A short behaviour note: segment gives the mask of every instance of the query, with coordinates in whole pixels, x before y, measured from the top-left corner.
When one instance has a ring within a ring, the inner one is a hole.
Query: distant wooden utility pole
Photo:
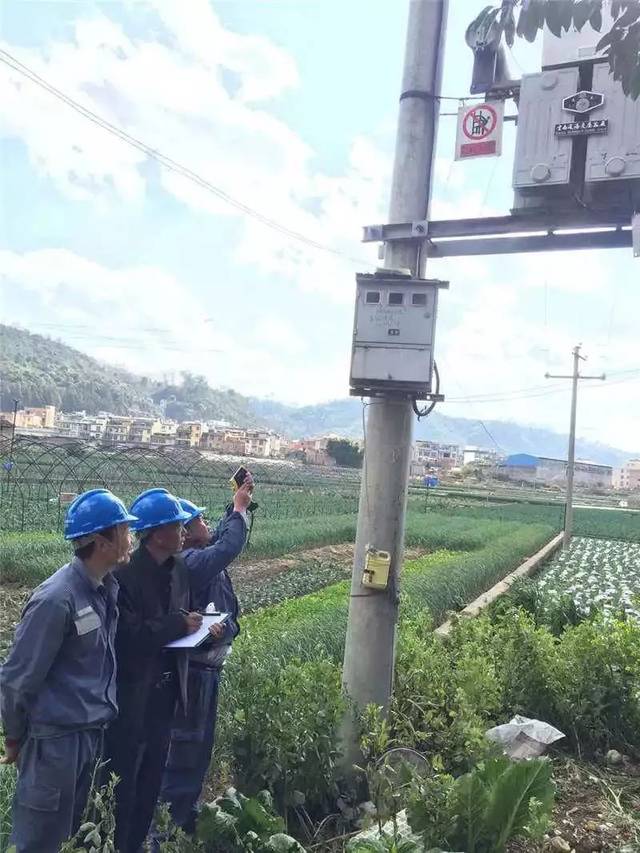
[[[575,450],[577,407],[578,380],[599,380],[603,381],[607,378],[604,373],[597,376],[589,376],[581,375],[579,371],[580,361],[586,361],[586,357],[580,354],[581,345],[577,345],[573,351],[573,373],[569,375],[553,375],[546,372],[545,379],[572,379],[572,392],[567,472],[565,519],[563,541],[563,549],[567,549],[570,545],[573,528],[573,495],[575,468]]]

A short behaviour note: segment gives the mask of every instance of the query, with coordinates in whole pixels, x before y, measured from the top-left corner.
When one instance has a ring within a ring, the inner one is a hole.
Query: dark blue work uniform
[[[224,662],[231,649],[231,643],[239,632],[239,603],[226,567],[243,551],[247,535],[246,517],[237,512],[229,512],[220,522],[208,546],[200,549],[186,549],[181,555],[187,568],[193,605],[203,611],[210,602],[214,602],[217,610],[230,614],[223,637],[217,641],[190,653],[187,710],[176,715],[160,797],[162,801],[169,803],[173,820],[187,832],[194,832],[197,813],[197,805],[209,767],[214,744],[220,678]]]
[[[0,707],[5,736],[20,743],[17,786],[13,806],[13,828],[11,841],[19,853],[56,853],[63,842],[75,834],[82,819],[95,766],[101,755],[103,730],[116,716],[116,664],[114,642],[117,620],[117,581],[108,573],[101,583],[92,578],[79,558],[75,558],[36,588],[27,604],[16,631],[14,643],[0,674]]]
[[[164,645],[186,635],[186,624],[180,609],[191,609],[187,571],[181,557],[172,557],[159,566],[142,542],[133,554],[128,565],[118,571],[120,617],[116,639],[118,674],[117,684],[119,715],[107,731],[105,756],[109,759],[108,769],[121,779],[116,788],[116,847],[119,853],[138,853],[148,833],[157,802],[177,703],[184,707],[186,702],[188,661],[186,651],[164,649]]]

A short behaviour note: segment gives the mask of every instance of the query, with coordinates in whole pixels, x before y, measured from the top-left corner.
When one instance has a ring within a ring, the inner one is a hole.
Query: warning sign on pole
[[[456,148],[456,160],[487,156],[500,156],[502,149],[502,141],[504,118],[504,100],[459,107]]]

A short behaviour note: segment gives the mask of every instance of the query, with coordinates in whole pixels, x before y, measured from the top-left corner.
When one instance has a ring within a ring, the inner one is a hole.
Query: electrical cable
[[[309,247],[344,258],[358,265],[375,266],[369,261],[352,257],[341,251],[314,240],[282,224],[229,195],[225,191],[211,183],[196,172],[158,151],[85,107],[48,82],[5,50],[0,49],[0,61],[61,101],[88,120],[155,160],[168,169],[197,184],[217,197],[224,202],[285,236],[303,243]]]
[[[418,407],[417,398],[412,398],[412,408],[417,417],[418,421],[429,416],[432,413],[436,406],[438,401],[434,399],[429,405],[429,406],[422,410]],[[440,389],[440,376],[437,364],[434,359],[433,371],[436,379],[435,396],[439,395]]]
[[[486,425],[481,419],[477,419],[480,424],[488,436],[494,444],[499,451],[506,454],[506,452],[502,446],[498,443],[489,430]]]
[[[481,403],[507,402],[549,396],[566,390],[566,386],[562,383],[555,383],[548,386],[542,385],[508,391],[459,397],[448,397],[446,403],[466,403],[470,404]],[[634,381],[640,374],[640,368],[632,368],[624,370],[607,371],[607,377],[621,377],[616,380],[608,382],[608,386]],[[600,382],[592,384],[586,384],[583,388],[604,387]]]

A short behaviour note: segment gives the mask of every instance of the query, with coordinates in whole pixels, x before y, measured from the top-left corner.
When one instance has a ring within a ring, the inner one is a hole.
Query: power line
[[[189,168],[158,151],[85,107],[48,82],[5,50],[0,49],[0,61],[61,101],[85,118],[158,162],[166,168],[199,185],[229,205],[285,236],[303,243],[309,247],[344,258],[358,265],[375,266],[369,261],[352,257],[341,251],[312,239],[278,222],[228,194]]]
[[[65,334],[63,343],[70,347],[76,344],[80,346],[90,343],[99,348],[113,350],[118,349],[136,351],[167,351],[190,354],[213,353],[219,353],[226,352],[226,350],[202,345],[185,346],[173,340],[171,335],[167,338],[145,338],[120,336],[102,335],[88,331],[86,332],[75,331]],[[65,324],[60,324],[63,328]]]
[[[506,402],[549,396],[565,390],[565,386],[560,384],[549,386],[532,386],[528,388],[516,389],[509,391],[459,397],[448,397],[445,402],[452,403],[466,403],[470,404],[479,403]],[[590,388],[600,388],[635,381],[640,377],[640,368],[631,368],[631,369],[612,371],[607,372],[609,377],[621,377],[611,381],[605,386],[599,384],[585,385],[585,389]]]
[[[506,452],[502,446],[498,443],[485,424],[481,419],[477,419],[479,424],[480,424],[485,432],[494,444],[498,450],[504,453]]]

